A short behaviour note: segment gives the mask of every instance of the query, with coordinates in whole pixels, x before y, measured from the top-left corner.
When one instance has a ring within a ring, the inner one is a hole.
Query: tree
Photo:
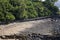
[[[6,22],[8,22],[14,20],[15,20],[15,18],[12,13],[9,12],[13,9],[12,8],[11,3],[10,5],[8,0],[1,0],[0,3],[0,9],[1,7],[0,12],[0,20]],[[6,20],[10,20],[8,21]]]
[[[49,1],[49,2],[48,4],[47,0],[44,2],[42,3],[46,5],[43,5],[48,8],[51,12],[51,16],[54,17],[56,15],[57,15],[58,10],[59,11],[58,7],[54,6],[54,3],[53,3]],[[56,1],[58,0],[54,0],[54,2]]]
[[[53,4],[57,1],[59,0],[44,0],[49,3],[53,3]]]
[[[47,16],[51,16],[57,14],[58,10],[59,11],[57,7],[55,5],[54,7],[54,2],[58,1],[56,0],[47,0],[43,2],[40,0],[17,0],[19,1],[15,0],[0,0],[0,20],[6,21],[5,22],[9,20],[9,21],[16,20],[21,20],[22,18],[22,20],[30,18],[35,18],[45,16],[43,17]]]

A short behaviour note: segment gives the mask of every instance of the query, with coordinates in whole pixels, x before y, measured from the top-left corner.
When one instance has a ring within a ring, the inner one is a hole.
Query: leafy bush
[[[47,0],[45,2],[39,1],[25,0],[17,0],[19,1],[15,0],[0,0],[0,21],[4,20],[2,21],[9,21],[7,22],[12,21],[18,19],[22,19],[35,18],[45,16],[50,16],[55,14],[58,13],[59,10],[58,9],[55,5],[54,7],[54,2],[57,0],[51,0],[53,1]],[[52,4],[52,2],[53,2],[53,3]]]

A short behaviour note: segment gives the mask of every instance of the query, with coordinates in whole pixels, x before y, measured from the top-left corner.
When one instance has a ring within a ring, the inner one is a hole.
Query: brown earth
[[[11,23],[7,25],[0,25],[0,35],[6,35],[17,34],[21,33],[25,34],[32,33],[38,33],[46,35],[51,35],[50,29],[51,31],[52,27],[52,23],[50,19],[44,19],[42,20],[31,21],[25,22],[17,22]]]

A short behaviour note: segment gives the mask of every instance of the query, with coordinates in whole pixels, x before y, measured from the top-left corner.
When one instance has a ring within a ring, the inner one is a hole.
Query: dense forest
[[[54,4],[57,0],[47,0],[43,1],[39,0],[0,0],[0,22],[7,22],[5,23],[10,22],[16,20],[21,20],[33,18],[42,17],[55,15],[60,13],[59,10]]]

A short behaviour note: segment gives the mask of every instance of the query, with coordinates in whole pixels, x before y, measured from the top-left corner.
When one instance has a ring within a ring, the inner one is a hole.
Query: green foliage
[[[27,19],[28,17],[27,12],[28,11],[24,10],[20,13],[19,17],[20,15],[20,19]]]
[[[0,21],[3,21],[4,19],[5,18],[3,13],[1,11],[0,14]]]
[[[14,14],[13,16],[12,14],[7,12],[6,14],[5,21],[7,23],[11,22],[11,21],[15,20]]]
[[[51,16],[57,15],[58,10],[59,11],[58,7],[54,6],[54,4],[53,3],[43,2],[44,6],[49,10],[51,11]]]
[[[14,14],[13,16],[12,14],[7,12],[6,15],[6,20],[11,20],[9,21],[15,20]]]
[[[47,3],[54,3],[59,0],[46,0]]]
[[[54,2],[57,0],[53,0],[49,1],[51,0],[47,0],[44,2],[42,2],[38,0],[39,1],[35,0],[0,0],[0,21],[2,21],[2,20],[6,22],[12,21],[18,19],[22,19],[35,18],[45,16],[52,16],[50,15],[55,14],[59,11],[57,7],[55,6],[54,6]],[[52,2],[53,2],[53,3],[52,3]]]

